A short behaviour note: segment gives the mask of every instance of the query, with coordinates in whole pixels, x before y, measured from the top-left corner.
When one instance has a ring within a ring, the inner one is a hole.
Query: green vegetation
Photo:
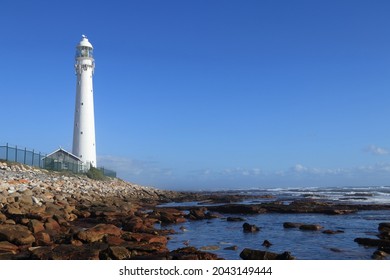
[[[104,172],[92,166],[90,166],[90,168],[86,174],[88,178],[95,180],[100,180],[98,181],[107,180],[107,177],[102,173]]]

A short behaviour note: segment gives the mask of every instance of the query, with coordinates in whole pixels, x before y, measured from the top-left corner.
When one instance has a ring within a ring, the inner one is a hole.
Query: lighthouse
[[[76,47],[75,64],[75,70],[77,78],[76,89],[76,93],[75,114],[74,123],[73,146],[72,153],[81,159],[88,170],[91,166],[96,167],[96,153],[95,132],[93,86],[93,77],[95,65],[93,54],[93,47],[86,36],[82,35],[82,39]]]

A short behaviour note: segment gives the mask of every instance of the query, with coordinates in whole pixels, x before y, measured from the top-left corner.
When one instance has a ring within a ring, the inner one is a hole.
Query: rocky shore
[[[199,260],[208,260],[219,259],[218,255],[208,252],[214,250],[207,246],[196,248],[183,244],[182,248],[170,251],[167,246],[170,238],[175,232],[169,227],[159,225],[173,225],[196,220],[223,219],[227,222],[243,222],[242,231],[247,234],[254,234],[262,230],[258,225],[246,223],[244,218],[233,215],[260,215],[268,213],[308,213],[330,215],[347,215],[360,210],[390,210],[390,205],[358,204],[340,204],[310,199],[304,199],[285,203],[268,196],[250,196],[231,194],[173,192],[142,186],[111,178],[103,181],[91,180],[87,176],[47,171],[19,164],[0,162],[0,259],[85,260],[111,259],[118,260],[128,259]],[[364,246],[369,246],[377,248],[372,258],[377,259],[387,259],[390,253],[390,223],[380,223],[378,229],[378,238],[356,238],[355,242]],[[258,250],[258,245],[256,249],[244,248],[240,255],[241,259],[281,259],[288,260],[296,258],[288,252],[273,253],[267,250]],[[325,234],[342,234],[343,231],[323,228],[320,224],[306,224],[286,221],[281,228],[305,231],[321,231]],[[162,202],[199,201],[198,206],[156,207]],[[261,198],[267,202],[246,204],[238,203],[249,198],[254,199]],[[272,244],[268,240],[264,240],[263,247],[269,248]],[[231,246],[228,250],[237,250],[237,246]]]
[[[173,231],[156,229],[155,225],[160,223],[179,222],[184,221],[183,215],[172,210],[152,211],[153,207],[158,203],[184,199],[189,194],[161,190],[137,185],[125,182],[119,179],[108,179],[104,181],[98,181],[92,180],[83,175],[67,174],[38,169],[23,165],[4,162],[0,162],[0,259],[23,259],[64,260],[129,259],[218,259],[216,255],[199,251],[194,248],[188,247],[170,252],[167,248],[168,236]]]

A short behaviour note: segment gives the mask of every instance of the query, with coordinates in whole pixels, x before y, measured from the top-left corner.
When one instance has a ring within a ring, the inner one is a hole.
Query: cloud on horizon
[[[378,163],[370,165],[359,166],[344,168],[323,168],[311,167],[298,163],[288,169],[266,171],[258,167],[252,168],[246,168],[236,167],[221,169],[206,168],[195,170],[174,170],[170,168],[161,167],[161,163],[154,161],[147,161],[130,159],[122,157],[110,156],[102,156],[98,158],[99,165],[115,170],[120,178],[139,184],[153,186],[160,188],[186,190],[205,190],[235,188],[260,187],[330,186],[355,185],[390,185],[390,163]]]
[[[363,150],[374,155],[385,155],[389,154],[389,151],[388,150],[384,148],[378,147],[375,145],[371,145],[367,147]]]

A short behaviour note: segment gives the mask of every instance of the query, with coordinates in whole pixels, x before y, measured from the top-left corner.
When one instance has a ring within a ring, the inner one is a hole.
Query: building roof
[[[44,159],[53,155],[59,152],[65,153],[66,154],[70,157],[78,161],[82,162],[82,160],[80,158],[69,152],[60,147],[60,148],[49,154],[42,159]]]

